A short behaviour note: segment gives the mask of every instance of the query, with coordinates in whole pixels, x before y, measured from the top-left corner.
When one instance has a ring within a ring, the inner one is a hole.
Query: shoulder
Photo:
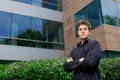
[[[95,47],[100,46],[99,41],[95,40],[90,40],[89,43],[89,47],[92,47],[90,48],[97,46]]]
[[[70,51],[72,52],[76,51],[78,47],[76,46]]]
[[[99,44],[99,41],[95,40],[90,40],[90,43],[95,44]]]

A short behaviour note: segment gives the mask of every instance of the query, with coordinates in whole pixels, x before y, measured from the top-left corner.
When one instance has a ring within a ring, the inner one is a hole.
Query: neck
[[[83,43],[84,43],[86,39],[80,39],[81,44],[83,45]]]

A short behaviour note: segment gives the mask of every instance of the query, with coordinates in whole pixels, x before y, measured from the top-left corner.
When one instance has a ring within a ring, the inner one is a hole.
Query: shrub
[[[120,58],[109,58],[105,59],[102,59],[100,63],[100,66],[101,76],[103,80],[120,80]]]
[[[69,73],[64,72],[63,68],[63,64],[65,60],[66,59],[53,59],[49,60],[36,60],[32,61],[20,62],[16,62],[11,64],[2,71],[0,73],[0,79],[5,79],[3,80],[10,79],[12,79],[10,80],[15,79],[34,80],[73,80],[72,77],[72,73],[68,74]]]
[[[20,62],[16,62],[9,64],[4,65],[0,64],[0,79],[3,80],[22,80],[20,79],[25,80],[73,80],[73,73],[66,73],[63,68],[63,63],[64,63],[66,59],[62,58],[63,59],[57,59],[41,60],[25,61]],[[113,59],[107,58],[109,59],[102,59],[100,62],[100,69],[102,80],[120,80],[120,58],[111,58]]]

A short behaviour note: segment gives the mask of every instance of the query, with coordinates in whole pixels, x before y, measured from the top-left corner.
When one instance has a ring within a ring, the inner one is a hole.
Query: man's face
[[[87,25],[80,25],[78,28],[78,35],[81,39],[85,39],[89,36],[90,32]]]

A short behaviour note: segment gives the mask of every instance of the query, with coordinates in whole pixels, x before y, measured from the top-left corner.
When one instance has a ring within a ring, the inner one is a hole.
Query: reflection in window
[[[62,24],[56,23],[58,22],[50,21],[48,25],[49,25],[48,30],[48,41],[51,42],[59,42],[63,43],[63,31]]]
[[[31,17],[20,15],[14,14],[12,13],[0,12],[0,18],[2,18],[2,20],[0,22],[0,44],[14,45],[18,46],[35,47],[41,48],[58,49],[62,50],[64,49],[63,28],[63,24],[60,22],[58,22],[47,20],[42,19],[38,18]],[[11,37],[10,35],[11,32]]]
[[[3,12],[0,11],[0,36],[10,37],[10,24],[11,20],[10,22],[11,18],[11,14]]]
[[[89,4],[87,8],[88,12],[87,11],[88,15],[88,20],[91,24],[92,28],[93,29],[99,25],[102,24],[102,17],[100,4],[100,0],[94,0],[93,2]],[[93,11],[94,11],[94,12],[93,13]]]
[[[29,39],[30,35],[29,37],[30,27],[30,17],[18,15],[17,14],[13,14],[12,18],[12,22],[11,35],[13,37],[27,39]]]
[[[0,44],[7,44],[7,46],[10,42],[10,39],[6,38],[0,38]]]
[[[25,40],[13,39],[11,39],[11,45],[24,46],[30,47],[29,46],[29,41]]]
[[[33,5],[42,7],[42,0],[32,0],[31,4]]]
[[[59,5],[49,3],[43,2],[42,5],[42,7],[49,8],[47,9],[52,9],[62,11],[62,6],[57,6]]]
[[[43,20],[38,18],[31,18],[31,26],[30,35],[30,39],[35,40],[42,40],[43,38],[42,39],[43,29]]]
[[[118,22],[118,16],[116,6],[116,4],[114,0],[101,0],[102,14],[103,12],[102,16],[103,14],[103,20],[105,24],[108,24],[117,26]],[[107,7],[106,5],[107,3]]]

